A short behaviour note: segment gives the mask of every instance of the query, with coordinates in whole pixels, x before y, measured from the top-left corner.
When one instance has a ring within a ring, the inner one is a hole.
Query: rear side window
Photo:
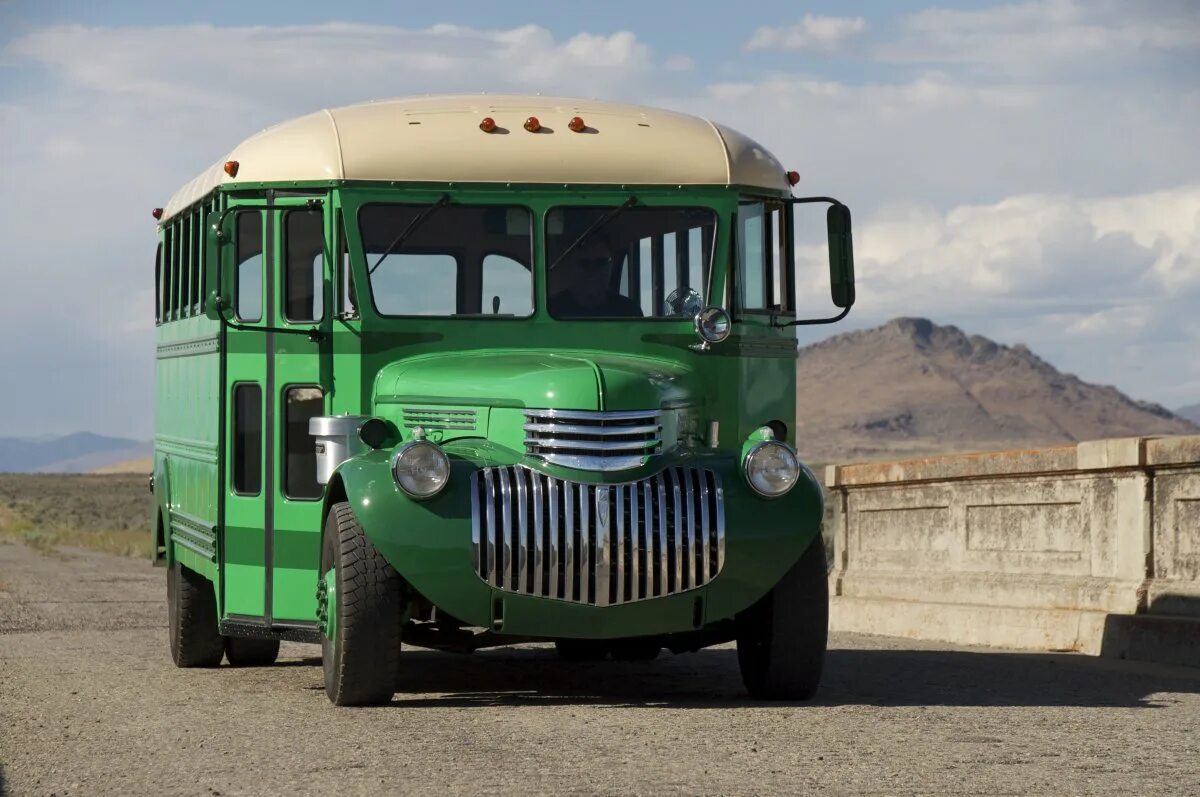
[[[232,489],[235,493],[243,495],[257,495],[261,491],[262,475],[262,388],[257,383],[242,383],[235,385],[233,393]]]

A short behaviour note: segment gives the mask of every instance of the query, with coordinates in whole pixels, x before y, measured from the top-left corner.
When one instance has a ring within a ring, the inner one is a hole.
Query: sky
[[[378,98],[439,92],[536,92],[637,102],[703,115],[751,134],[802,175],[798,193],[836,196],[854,209],[858,302],[845,323],[803,331],[803,342],[905,316],[923,316],[1010,344],[1023,343],[1060,369],[1173,408],[1200,400],[1200,3],[1189,0],[1035,0],[1015,3],[841,2],[505,2],[410,3],[84,2],[0,0],[0,227],[3,233],[0,368],[5,384],[0,435],[60,434],[83,430],[148,439],[153,433],[153,258],[156,228],[149,211],[244,138],[271,124],[318,109]]]

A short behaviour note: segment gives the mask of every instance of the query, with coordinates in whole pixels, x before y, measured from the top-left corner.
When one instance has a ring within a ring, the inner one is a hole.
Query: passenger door
[[[232,220],[225,223],[234,244],[225,248],[223,268],[234,268],[232,323],[225,326],[226,475],[222,584],[226,619],[277,628],[315,621],[315,591],[320,545],[321,487],[315,483],[315,450],[308,429],[308,418],[326,413],[329,400],[329,254],[325,195],[276,196],[269,193],[266,200],[230,201]]]

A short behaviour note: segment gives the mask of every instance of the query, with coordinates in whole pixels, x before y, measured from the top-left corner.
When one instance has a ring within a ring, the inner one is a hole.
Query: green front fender
[[[807,469],[787,497],[765,500],[747,488],[733,457],[704,454],[674,463],[708,468],[720,475],[725,506],[726,556],[723,571],[705,587],[673,596],[607,607],[591,606],[495,591],[476,574],[473,560],[471,474],[491,462],[451,455],[451,477],[444,491],[430,500],[414,501],[397,488],[390,472],[389,451],[375,451],[350,460],[341,466],[330,488],[343,491],[367,537],[413,589],[444,611],[474,626],[493,627],[499,609],[505,634],[550,637],[620,637],[685,631],[731,617],[763,596],[788,570],[820,532],[823,505],[821,488]]]

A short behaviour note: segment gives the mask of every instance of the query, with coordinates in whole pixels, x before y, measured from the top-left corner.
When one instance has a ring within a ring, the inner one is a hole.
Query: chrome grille
[[[526,453],[552,463],[580,469],[613,471],[642,466],[650,455],[660,452],[662,445],[662,411],[625,411],[603,412],[563,410],[528,409],[524,411],[526,421],[524,425]]]
[[[721,482],[713,471],[693,468],[672,468],[640,481],[611,485],[582,484],[554,478],[522,466],[485,468],[472,474],[472,537],[476,574],[495,588],[511,592],[602,606],[662,597],[705,585],[722,571],[725,553],[724,504]]]
[[[476,411],[463,409],[433,408],[421,408],[405,407],[403,411],[403,421],[406,428],[420,427],[429,430],[474,431],[476,427]]]

